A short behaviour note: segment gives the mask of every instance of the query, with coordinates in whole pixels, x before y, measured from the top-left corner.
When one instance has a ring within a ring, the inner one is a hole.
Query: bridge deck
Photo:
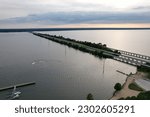
[[[94,51],[103,52],[103,54],[107,55],[112,56],[112,59],[125,63],[135,66],[142,66],[140,65],[150,68],[150,57],[145,55],[142,55],[134,53],[121,50],[114,49],[112,48],[108,48],[114,51],[118,50],[117,51],[121,53],[119,54],[120,53],[116,53],[109,51],[97,48],[85,45],[86,44],[82,44],[78,42],[70,41],[72,40],[63,39],[56,37],[52,37],[49,35],[38,33],[39,34],[35,33],[32,33],[37,36],[38,36],[51,40],[58,40],[62,42],[71,43],[71,44],[81,46],[87,49],[87,50]]]
[[[150,61],[150,56],[139,54],[135,53],[122,50],[115,49],[113,48],[109,48],[115,51],[117,50],[119,52],[123,55],[133,56],[131,57],[133,57],[142,59]]]

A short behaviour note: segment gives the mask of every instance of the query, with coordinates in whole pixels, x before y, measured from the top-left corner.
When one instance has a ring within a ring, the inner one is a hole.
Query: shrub
[[[150,100],[150,91],[147,91],[139,93],[137,97],[134,96],[125,98],[121,98],[118,100]]]
[[[122,89],[122,87],[120,83],[116,83],[114,87],[115,90],[118,91]]]
[[[146,91],[148,92],[142,92],[138,94],[137,99],[140,100],[150,100],[150,91]]]
[[[93,96],[90,92],[87,96],[87,100],[94,100]]]

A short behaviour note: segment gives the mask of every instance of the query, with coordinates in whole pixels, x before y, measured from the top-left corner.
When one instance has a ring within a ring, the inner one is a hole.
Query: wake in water
[[[43,63],[48,61],[43,59],[37,59],[39,60],[34,60],[32,63],[32,65]]]

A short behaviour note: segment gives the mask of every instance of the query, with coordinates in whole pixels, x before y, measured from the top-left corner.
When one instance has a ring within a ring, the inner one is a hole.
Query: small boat
[[[11,95],[10,94],[10,99],[16,99],[20,97],[21,92],[20,91],[16,91],[16,86],[14,86],[14,88]]]
[[[14,95],[11,99],[13,99],[11,100],[19,98],[21,96],[17,94],[18,95]]]

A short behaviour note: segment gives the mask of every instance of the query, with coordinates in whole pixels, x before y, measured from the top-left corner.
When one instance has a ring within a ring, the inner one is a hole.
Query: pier
[[[15,86],[17,87],[15,88],[22,87],[31,85],[35,85],[37,83],[33,82],[28,82],[26,83],[20,83],[22,84],[13,85],[1,88],[0,87],[0,91],[8,90],[9,89],[13,89],[14,87]]]
[[[117,70],[115,71],[124,75],[129,76],[129,74],[127,74],[119,70]]]

